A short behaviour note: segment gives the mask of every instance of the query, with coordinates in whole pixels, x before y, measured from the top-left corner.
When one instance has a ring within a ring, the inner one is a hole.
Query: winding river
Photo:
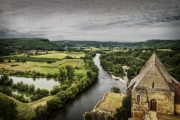
[[[99,58],[100,54],[97,53],[93,60],[95,64],[99,68],[99,72],[98,79],[94,84],[85,91],[79,94],[75,99],[70,101],[61,109],[53,113],[48,119],[53,120],[83,120],[83,115],[84,113],[92,110],[94,106],[98,103],[98,101],[102,99],[103,95],[107,92],[113,87],[119,87],[121,90],[121,92],[125,92],[126,88],[126,83],[122,81],[113,79],[109,73],[105,70],[104,70],[100,64],[100,62]]]

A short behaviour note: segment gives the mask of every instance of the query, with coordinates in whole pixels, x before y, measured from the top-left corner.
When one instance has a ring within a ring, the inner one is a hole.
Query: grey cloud
[[[84,39],[97,40],[106,40],[110,39],[115,40],[129,40],[133,39],[140,40],[163,38],[166,36],[173,39],[180,37],[179,32],[180,24],[180,0],[153,0],[149,1],[141,0],[0,0],[0,28],[2,32],[0,33],[0,37],[8,37],[12,36],[21,37],[21,36],[28,37],[46,37],[52,40],[71,39],[75,40],[79,39],[86,40]],[[139,29],[138,31],[135,29]]]

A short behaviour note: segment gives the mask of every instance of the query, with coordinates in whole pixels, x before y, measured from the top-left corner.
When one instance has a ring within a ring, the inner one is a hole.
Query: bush
[[[44,106],[40,105],[38,106],[34,109],[35,115],[36,113],[36,118],[39,119],[43,117],[43,116],[47,116],[49,113],[47,109],[47,106]]]
[[[120,89],[116,87],[112,87],[111,90],[111,92],[116,93],[120,93]]]
[[[89,112],[85,112],[85,114],[83,116],[84,120],[94,120],[92,118],[92,114]]]
[[[71,56],[65,56],[66,59],[73,59],[73,57]]]

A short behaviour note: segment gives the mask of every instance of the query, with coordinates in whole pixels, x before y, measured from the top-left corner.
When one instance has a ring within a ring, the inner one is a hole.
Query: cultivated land
[[[74,67],[74,68],[78,68],[77,71],[78,74],[80,69],[83,69],[84,65],[84,63],[83,59],[80,59],[80,57],[84,57],[85,55],[84,53],[80,52],[62,52],[52,51],[48,51],[48,54],[43,53],[46,55],[38,55],[32,56],[30,57],[41,58],[52,58],[57,59],[56,62],[50,63],[50,64],[46,62],[34,62],[30,61],[22,62],[18,62],[14,60],[11,60],[10,64],[6,59],[4,63],[0,63],[0,74],[8,73],[16,71],[20,71],[24,72],[29,71],[33,71],[46,74],[52,74],[59,73],[59,68],[63,67],[67,65],[70,65]],[[66,56],[70,56],[74,58],[72,59],[65,59]],[[18,56],[24,56],[24,54],[22,54]],[[42,54],[42,52],[40,52],[41,54]],[[75,72],[76,74],[76,69]]]

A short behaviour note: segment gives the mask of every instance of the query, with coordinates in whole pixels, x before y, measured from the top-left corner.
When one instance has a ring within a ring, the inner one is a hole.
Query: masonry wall
[[[144,112],[150,110],[150,101],[154,99],[156,102],[156,111],[160,113],[173,114],[174,114],[174,93],[170,88],[155,66],[152,66],[152,67],[141,81],[132,92],[132,107],[131,112],[133,119],[137,120],[142,118],[143,113],[142,111],[144,111]],[[140,95],[140,99],[138,103],[138,100],[137,95]]]
[[[170,87],[168,85],[165,80],[159,72],[157,68],[154,66],[151,67],[151,68],[141,81],[138,86],[139,87],[143,87],[152,89],[152,84],[154,83],[154,87],[153,89],[159,89],[166,90],[170,91]]]

